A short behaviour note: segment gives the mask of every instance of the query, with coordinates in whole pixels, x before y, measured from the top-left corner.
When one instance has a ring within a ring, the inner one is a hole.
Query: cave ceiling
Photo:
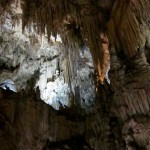
[[[18,23],[21,18],[22,20],[22,30],[33,28],[35,32],[39,35],[46,35],[49,42],[51,34],[56,37],[58,33],[61,37],[63,42],[67,48],[74,47],[82,47],[86,44],[90,49],[93,60],[94,66],[98,73],[99,77],[101,77],[105,69],[108,64],[109,59],[107,54],[108,52],[108,44],[114,44],[117,50],[120,51],[123,49],[123,53],[130,58],[131,57],[135,56],[139,49],[145,46],[146,42],[148,46],[150,42],[149,37],[149,18],[150,0],[85,0],[25,0],[0,0],[0,11],[2,15],[5,12],[12,12],[12,4],[18,8],[15,15],[13,15],[13,19],[14,25]],[[105,45],[107,42],[107,46]],[[65,54],[67,55],[67,51]]]
[[[2,0],[0,3],[0,10],[2,14],[6,11],[12,11],[12,5],[17,7],[17,14],[13,15],[14,25],[19,23],[20,18],[22,18],[22,26],[23,32],[27,28],[33,27],[36,33],[40,35],[46,35],[49,41],[52,34],[55,38],[58,33],[61,37],[64,44],[68,47],[76,47],[74,46],[82,47],[86,44],[90,48],[93,59],[94,65],[98,72],[99,76],[101,76],[103,71],[102,70],[106,65],[109,58],[106,58],[106,62],[104,59],[105,55],[104,48],[106,43],[108,44],[106,24],[110,17],[110,13],[114,2],[113,0],[102,0],[96,1],[90,0],[86,1],[82,0],[46,0],[42,1],[38,0],[31,1],[27,0],[16,1],[12,0],[6,1]],[[108,52],[108,45],[106,51]]]

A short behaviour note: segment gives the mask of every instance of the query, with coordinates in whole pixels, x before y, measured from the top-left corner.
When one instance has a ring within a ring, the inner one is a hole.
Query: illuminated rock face
[[[8,89],[9,90],[15,92],[17,92],[16,87],[14,83],[11,79],[7,79],[3,81],[0,85],[0,87],[6,90]]]
[[[35,79],[35,87],[39,86],[41,98],[43,100],[47,103],[51,105],[56,109],[59,109],[59,107],[69,106],[69,97],[70,89],[64,78],[63,61],[64,60],[62,52],[63,45],[59,36],[58,35],[57,39],[55,43],[53,37],[51,39],[52,44],[48,44],[47,39],[44,37],[40,38],[32,32],[30,34],[27,29],[23,35],[21,32],[21,25],[12,28],[11,22],[11,18],[8,14],[8,18],[0,31],[0,45],[1,43],[0,51],[0,71],[1,69],[0,78],[0,82],[6,79],[11,79],[15,83],[18,93],[22,89],[28,88],[28,81],[32,76],[36,76]],[[86,108],[92,105],[95,97],[95,90],[93,74],[93,67],[91,55],[88,49],[86,48],[82,51],[82,55],[78,56],[82,58],[80,62],[75,62],[77,68],[75,68],[76,74],[71,84],[74,97],[74,103],[76,103],[82,107]],[[40,72],[38,74],[34,72]],[[77,99],[77,95],[79,96]]]
[[[63,71],[60,71],[61,69],[57,67],[59,56],[58,57],[50,61],[45,62],[41,65],[40,72],[39,80],[37,82],[36,86],[39,86],[41,93],[41,98],[47,103],[53,106],[54,108],[59,109],[59,105],[66,106],[64,105],[68,106],[69,105],[69,101],[68,97],[70,92],[70,90],[67,83],[65,81]],[[84,102],[83,107],[89,106],[94,103],[93,102],[95,96],[94,93],[95,89],[94,82],[93,74],[93,70],[88,67],[89,66],[85,66],[76,72],[78,72],[75,78],[72,83],[72,89],[75,97],[78,91],[78,101],[76,98],[75,103],[80,103],[80,105],[81,107]],[[77,88],[79,89],[77,92]]]

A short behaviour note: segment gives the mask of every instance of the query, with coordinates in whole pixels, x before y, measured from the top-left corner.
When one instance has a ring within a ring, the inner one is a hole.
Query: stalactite
[[[12,27],[18,26],[20,24],[21,20],[21,14],[17,13],[13,12],[15,13],[13,13],[11,19],[12,17]]]
[[[31,26],[33,22],[37,27],[38,33],[41,34],[45,34],[45,28],[47,33],[48,38],[52,35],[56,36],[62,26],[63,21],[67,15],[67,13],[70,13],[73,9],[72,5],[70,4],[68,0],[58,1],[60,0],[42,0],[36,1],[38,0],[33,0],[32,2],[28,0],[22,0],[23,4],[22,3],[23,15],[23,30],[27,25]]]
[[[21,7],[23,12],[22,13],[22,26],[23,32],[27,26],[27,28],[33,26],[33,27],[38,34],[43,35],[47,35],[49,41],[50,41],[50,37],[52,34],[55,38],[58,34],[62,35],[60,36],[65,39],[64,42],[67,46],[68,47],[73,50],[76,49],[78,50],[81,45],[81,47],[85,44],[87,44],[90,49],[92,56],[94,64],[95,70],[98,72],[99,76],[102,76],[102,72],[104,61],[104,51],[102,47],[102,42],[100,37],[101,29],[102,31],[103,18],[101,13],[98,7],[97,6],[98,1],[93,3],[90,1],[86,2],[82,2],[87,4],[85,5],[79,2],[68,0],[31,0],[33,1],[27,0],[20,0]],[[14,17],[14,24],[18,23],[17,20],[18,16]],[[64,32],[61,31],[65,28]],[[78,54],[76,55],[79,55],[79,51]]]
[[[81,39],[87,39],[87,44],[89,45],[95,66],[96,71],[97,70],[101,70],[103,66],[104,59],[103,57],[104,53],[102,48],[100,36],[100,31],[101,29],[100,22],[102,19],[97,8],[96,9],[95,5],[90,6],[90,5],[84,7],[72,2],[67,0],[63,1],[58,0],[54,1],[55,0],[48,0],[50,1],[45,0],[41,1],[34,0],[31,2],[28,0],[22,0],[23,2],[22,6],[23,12],[23,30],[28,24],[29,26],[34,23],[37,29],[39,34],[45,34],[45,28],[47,33],[48,39],[50,39],[50,35],[56,36],[58,34],[56,33],[61,33],[62,28],[63,30],[64,25],[68,27],[69,25],[69,29],[73,24],[74,27],[68,32],[62,34],[62,36],[66,36],[66,41],[64,42],[68,45],[72,45],[69,43],[74,43],[77,45],[82,45],[83,40]],[[82,33],[80,36],[80,26],[82,29]],[[99,76],[101,76],[100,71],[99,72]]]
[[[145,21],[145,15],[146,17],[149,13],[149,11],[148,10],[150,7],[150,2],[147,0],[130,1],[125,0],[121,1],[122,0],[117,0],[112,10],[112,16],[108,24],[109,34],[109,38],[112,39],[118,50],[119,50],[123,49],[125,54],[129,57],[131,57],[135,56],[139,47],[142,47],[144,41],[143,40],[140,36],[141,32],[140,30],[140,26],[141,22]],[[143,13],[146,12],[148,13],[148,14]],[[141,17],[142,18],[144,19],[141,20]],[[140,19],[139,18],[140,15]]]
[[[100,37],[100,33],[102,29],[101,26],[101,21],[102,19],[100,14],[97,9],[98,8],[93,5],[86,5],[81,7],[81,20],[83,27],[83,31],[82,31],[85,38],[87,38],[87,42],[90,48],[90,49],[92,56],[94,64],[94,66],[98,73],[99,78],[100,77],[102,76],[102,72],[104,60],[104,52],[102,46],[102,42]]]

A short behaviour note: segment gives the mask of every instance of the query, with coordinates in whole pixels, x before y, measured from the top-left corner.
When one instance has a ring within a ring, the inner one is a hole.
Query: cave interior
[[[0,150],[150,150],[150,10],[150,0],[31,0],[0,0]]]

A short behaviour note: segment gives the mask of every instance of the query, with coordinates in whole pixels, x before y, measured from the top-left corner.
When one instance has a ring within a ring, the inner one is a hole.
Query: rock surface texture
[[[10,79],[14,81],[18,92],[19,91],[28,87],[28,80],[33,76],[36,83],[35,85],[30,85],[35,87],[39,86],[41,95],[40,97],[47,103],[51,105],[56,109],[59,109],[60,106],[66,106],[70,105],[69,94],[72,92],[74,96],[79,95],[78,101],[75,97],[74,103],[78,103],[81,106],[83,102],[84,107],[87,107],[93,104],[94,99],[95,95],[94,94],[95,88],[94,83],[93,72],[92,59],[88,48],[85,48],[79,56],[81,60],[80,61],[76,60],[75,61],[77,67],[75,67],[76,75],[72,78],[71,85],[71,90],[69,87],[65,78],[65,69],[64,67],[65,63],[65,59],[62,53],[63,45],[59,36],[55,42],[52,36],[51,43],[50,45],[45,37],[40,38],[33,32],[30,33],[27,29],[23,35],[22,33],[21,26],[12,27],[12,23],[11,16],[7,13],[7,18],[2,26],[0,33],[1,44],[0,49],[0,82],[2,83],[5,79]]]
[[[0,39],[0,150],[86,150],[150,150],[150,23],[150,0],[99,0],[95,1],[91,0],[53,0],[49,1],[45,0],[32,0],[32,4],[29,0],[21,0],[22,4],[22,26],[24,30],[24,34],[22,34],[21,23],[15,26],[19,10],[15,12],[8,12],[11,1],[5,6],[5,1],[0,1],[1,22]],[[16,89],[14,93],[4,82],[5,80],[14,82]]]

